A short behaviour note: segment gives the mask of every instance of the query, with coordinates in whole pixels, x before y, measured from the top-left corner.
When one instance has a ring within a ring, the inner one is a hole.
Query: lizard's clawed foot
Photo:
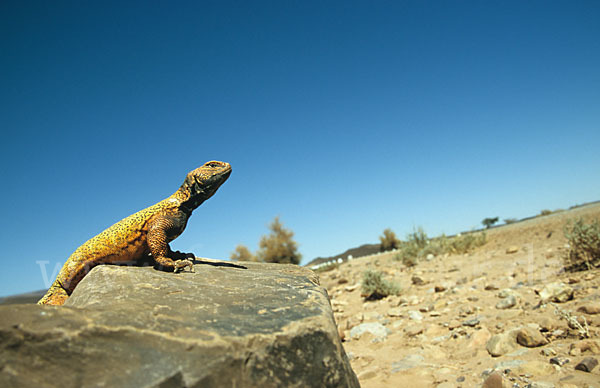
[[[174,263],[175,266],[174,271],[175,273],[182,272],[184,271],[186,267],[190,267],[190,272],[195,272],[192,259],[188,258],[189,259],[180,260],[176,260]]]

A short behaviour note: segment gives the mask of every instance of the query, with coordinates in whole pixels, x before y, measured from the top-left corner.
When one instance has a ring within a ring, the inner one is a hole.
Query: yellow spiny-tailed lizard
[[[179,271],[189,267],[192,272],[194,254],[172,251],[168,244],[182,233],[192,212],[206,200],[212,196],[231,174],[231,166],[226,162],[212,161],[188,173],[181,187],[169,197],[118,222],[83,244],[68,258],[54,282],[37,304],[62,305],[85,275],[94,267],[101,264],[132,264],[150,256],[155,268],[166,271]]]

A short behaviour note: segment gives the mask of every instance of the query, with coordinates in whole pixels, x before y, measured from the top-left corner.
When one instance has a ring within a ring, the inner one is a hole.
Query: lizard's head
[[[198,168],[189,172],[186,177],[180,189],[184,192],[189,195],[190,205],[194,208],[204,201],[212,196],[223,183],[227,180],[230,175],[232,170],[229,163],[217,161],[210,161]]]

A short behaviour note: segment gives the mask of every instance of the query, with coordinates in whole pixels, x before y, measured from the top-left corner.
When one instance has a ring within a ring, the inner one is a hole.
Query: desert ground
[[[487,243],[468,254],[454,255],[447,254],[421,261],[414,267],[407,267],[394,258],[395,253],[386,253],[352,260],[319,274],[321,283],[328,291],[341,337],[352,366],[364,388],[393,387],[600,387],[600,366],[595,366],[590,372],[582,371],[581,361],[592,368],[594,359],[600,362],[600,273],[598,269],[568,273],[563,270],[563,258],[569,248],[562,228],[568,220],[582,217],[587,220],[600,218],[600,203],[580,207],[487,230]],[[401,294],[367,302],[361,295],[361,276],[366,269],[382,271],[387,279],[401,283]],[[569,314],[583,324],[584,317],[588,326],[589,338],[585,338],[574,324],[569,325],[565,314]],[[570,289],[574,292],[571,300],[552,303],[561,299],[560,294]]]

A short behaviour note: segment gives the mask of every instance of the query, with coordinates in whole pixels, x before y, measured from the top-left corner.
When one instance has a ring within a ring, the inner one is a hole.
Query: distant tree
[[[278,217],[275,218],[268,227],[272,232],[268,235],[261,237],[259,244],[259,249],[257,253],[258,260],[271,263],[284,263],[299,264],[302,257],[297,248],[297,244],[293,239],[294,234],[291,230],[284,228]]]
[[[245,245],[239,244],[238,244],[235,249],[230,255],[230,259],[236,261],[250,261],[254,262],[259,261],[257,257],[251,253],[251,252]]]
[[[493,225],[498,222],[499,218],[497,217],[493,217],[495,218],[485,218],[482,222],[482,223],[486,228],[490,228]]]
[[[382,252],[397,249],[400,247],[400,241],[395,234],[390,228],[386,228],[383,232],[382,236],[379,237],[381,244],[380,249]]]

